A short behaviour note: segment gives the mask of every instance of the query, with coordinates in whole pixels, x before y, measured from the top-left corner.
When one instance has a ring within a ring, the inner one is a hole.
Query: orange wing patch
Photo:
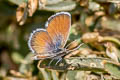
[[[41,54],[47,52],[49,52],[53,47],[54,49],[54,45],[50,37],[46,31],[40,31],[42,30],[38,31],[37,30],[34,34],[33,32],[32,39],[30,41],[30,45],[32,49],[33,52],[34,50],[34,53],[38,53]]]
[[[63,48],[66,43],[68,36],[71,25],[71,19],[70,15],[66,14],[59,14],[54,17],[50,17],[50,19],[48,21],[47,31],[53,41],[53,43],[55,39],[60,37],[60,35],[62,39],[61,40],[61,46],[59,46]],[[55,42],[57,42],[56,40]]]

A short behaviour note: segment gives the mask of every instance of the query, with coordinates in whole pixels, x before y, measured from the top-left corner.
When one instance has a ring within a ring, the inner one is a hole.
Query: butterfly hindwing
[[[52,41],[52,40],[48,34],[46,30],[42,29],[38,29],[32,33],[30,38],[29,41],[29,46],[33,53],[38,53],[36,54],[42,55],[43,53],[47,53],[53,50],[55,46]]]

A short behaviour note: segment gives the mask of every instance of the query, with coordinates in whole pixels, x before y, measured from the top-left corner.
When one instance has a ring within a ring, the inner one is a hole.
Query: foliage
[[[54,80],[102,80],[107,80],[120,79],[120,24],[120,1],[118,0],[1,0],[0,3],[0,19],[1,17],[0,24],[0,80]],[[44,25],[48,18],[50,16],[59,11],[65,11],[69,12],[72,16],[72,22],[70,34],[69,39],[67,44],[73,41],[75,41],[67,48],[71,49],[82,43],[84,43],[80,48],[80,49],[70,53],[70,54],[66,55],[62,61],[56,65],[55,64],[57,60],[55,60],[49,65],[50,60],[33,61],[31,58],[33,55],[30,51],[27,44],[30,33],[37,28],[44,28]],[[37,66],[38,62],[40,64]]]

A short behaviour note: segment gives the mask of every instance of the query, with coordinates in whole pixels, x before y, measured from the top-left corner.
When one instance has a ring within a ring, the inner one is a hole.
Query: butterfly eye
[[[57,53],[62,51],[63,50],[58,48],[55,50],[53,50],[53,53]]]

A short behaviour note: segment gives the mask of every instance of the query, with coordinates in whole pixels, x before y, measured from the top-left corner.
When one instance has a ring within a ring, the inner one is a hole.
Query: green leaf
[[[115,64],[113,63],[107,62],[104,64],[106,71],[108,71],[113,77],[117,77],[115,78],[120,79],[120,65]]]

